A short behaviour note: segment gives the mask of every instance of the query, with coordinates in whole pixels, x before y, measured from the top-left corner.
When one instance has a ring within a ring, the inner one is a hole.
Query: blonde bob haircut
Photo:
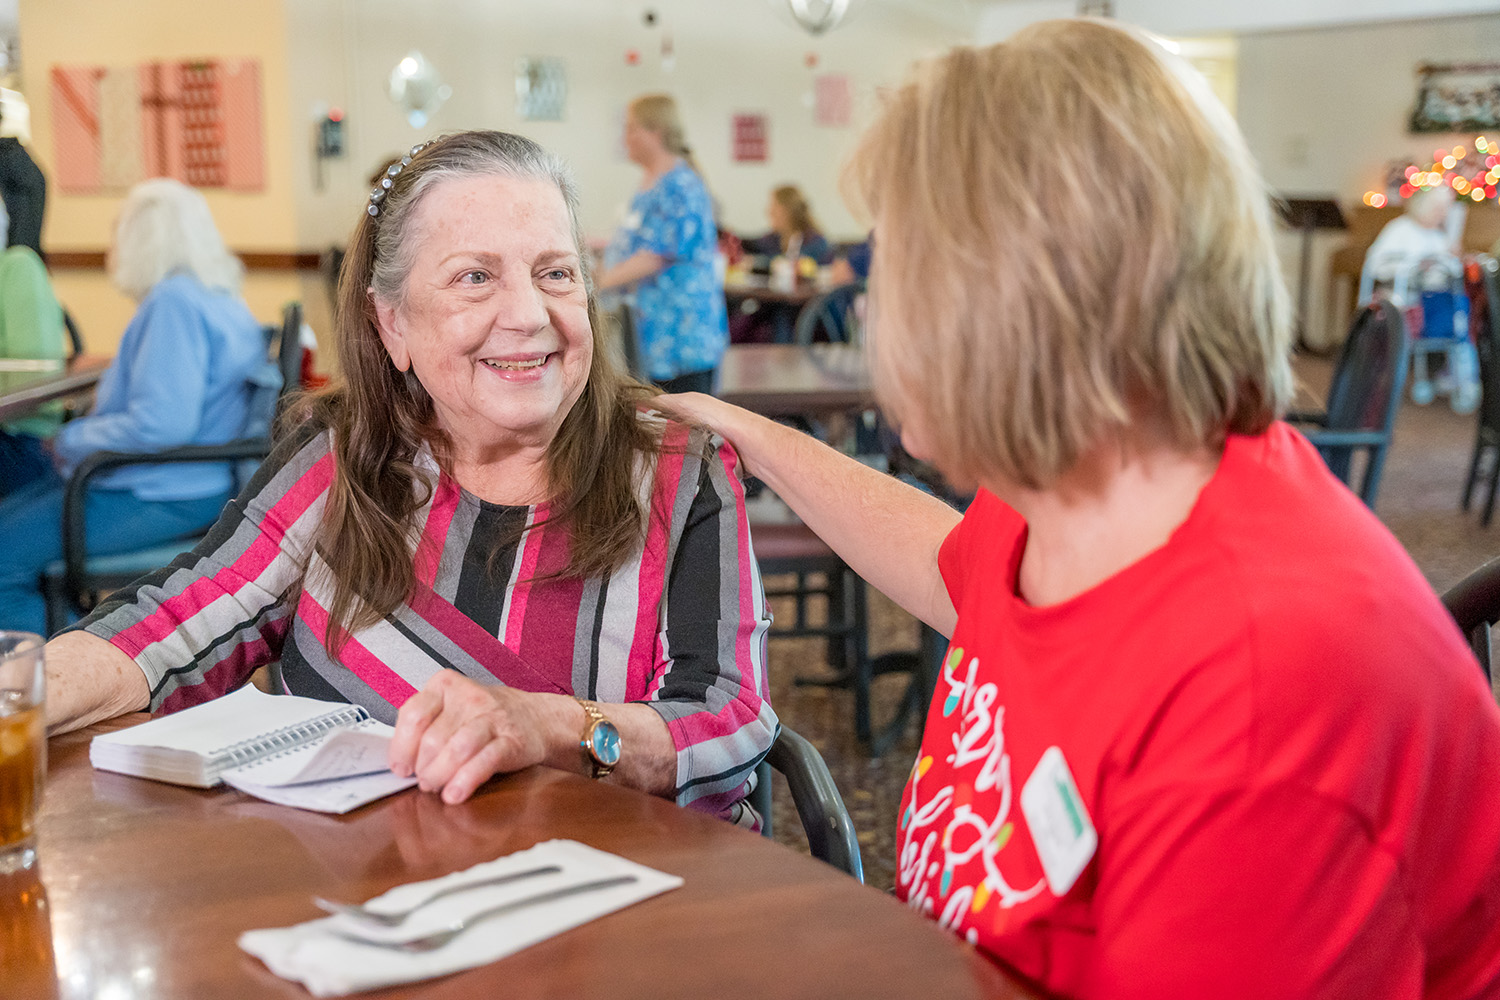
[[[988,49],[961,48],[916,69],[864,136],[845,174],[846,192],[875,219],[872,350],[878,391],[895,417],[919,412],[940,469],[976,482],[992,476],[1029,488],[1047,488],[1092,450],[1135,438],[1189,450],[1221,446],[1227,434],[1261,432],[1283,411],[1293,388],[1288,360],[1290,309],[1273,244],[1269,198],[1240,134],[1200,77],[1145,36],[1094,20],[1041,22]]]

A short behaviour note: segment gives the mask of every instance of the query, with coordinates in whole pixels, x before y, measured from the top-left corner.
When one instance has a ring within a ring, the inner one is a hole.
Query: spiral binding
[[[334,730],[363,722],[371,718],[363,707],[351,705],[338,711],[254,737],[215,751],[208,756],[208,771],[215,776],[224,770],[284,752],[317,739]]]

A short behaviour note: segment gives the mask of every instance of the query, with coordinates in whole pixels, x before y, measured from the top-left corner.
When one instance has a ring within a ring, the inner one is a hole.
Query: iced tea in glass
[[[30,868],[35,860],[35,831],[46,767],[46,744],[44,710],[43,639],[39,636],[26,632],[0,631],[0,876]]]

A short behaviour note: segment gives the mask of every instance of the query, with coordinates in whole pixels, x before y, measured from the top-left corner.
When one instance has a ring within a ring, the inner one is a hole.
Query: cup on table
[[[31,868],[35,861],[35,831],[46,767],[46,741],[44,711],[44,639],[34,633],[0,630],[0,876]]]
[[[768,284],[771,290],[779,292],[788,293],[795,289],[797,281],[796,265],[790,258],[783,256],[772,258]]]

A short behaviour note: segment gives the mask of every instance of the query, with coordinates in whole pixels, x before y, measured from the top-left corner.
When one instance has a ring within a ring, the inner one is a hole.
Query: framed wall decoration
[[[1493,130],[1500,126],[1500,62],[1459,64],[1422,64],[1417,67],[1417,95],[1409,126],[1413,133],[1443,133]]]
[[[769,158],[769,128],[767,116],[760,113],[737,113],[732,116],[732,161],[738,163],[766,163]]]
[[[515,87],[517,112],[522,119],[528,121],[563,121],[567,93],[566,71],[562,59],[553,57],[534,57],[518,59]]]
[[[257,192],[265,186],[260,75],[257,60],[205,60],[148,63],[122,68],[56,66],[51,69],[55,178],[62,191],[85,194],[124,190],[142,178],[169,176],[195,186]]]

